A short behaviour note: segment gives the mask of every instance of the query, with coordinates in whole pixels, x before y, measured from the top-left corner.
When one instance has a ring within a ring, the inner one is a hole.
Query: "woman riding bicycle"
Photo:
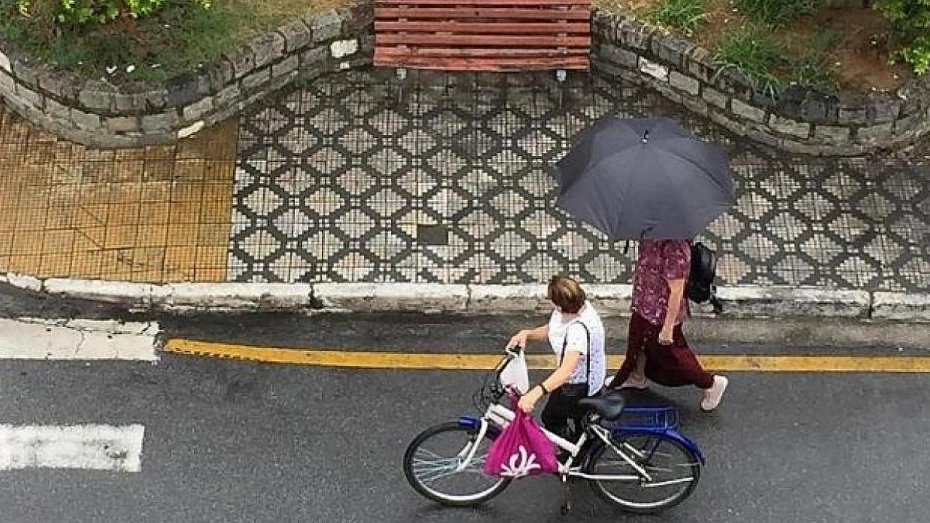
[[[558,368],[519,399],[519,407],[529,414],[544,395],[550,396],[540,417],[548,430],[570,441],[574,440],[583,412],[578,405],[578,401],[599,392],[606,376],[605,331],[598,313],[586,299],[585,293],[576,281],[568,277],[554,275],[548,284],[547,297],[554,305],[554,310],[547,325],[520,331],[511,338],[507,347],[526,347],[527,341],[543,341],[547,338],[559,364]],[[572,420],[573,427],[569,427],[568,420]]]
[[[557,369],[527,391],[519,400],[519,408],[528,414],[543,396],[551,393],[541,419],[548,430],[562,438],[550,437],[560,455],[557,477],[568,486],[569,480],[584,479],[604,499],[631,513],[652,514],[676,505],[691,495],[697,485],[704,459],[699,447],[677,430],[677,411],[672,407],[626,407],[621,399],[603,398],[584,400],[600,391],[606,373],[604,325],[576,281],[556,275],[549,283],[547,295],[555,309],[547,325],[518,332],[508,343],[508,348],[525,347],[528,341],[548,339],[559,364]],[[514,360],[515,354],[507,353],[486,376],[476,397],[476,408],[485,412],[479,417],[467,415],[426,428],[415,437],[404,453],[403,463],[405,478],[417,492],[429,499],[449,506],[475,506],[493,498],[505,490],[514,478],[509,475],[489,474],[486,466],[496,442],[506,442],[501,435],[516,414],[503,403],[510,385],[525,386],[525,370],[518,365],[510,377],[502,376]],[[539,464],[525,447],[507,460],[509,469],[530,470]],[[567,490],[561,511],[569,511],[571,499]],[[634,423],[625,423],[621,418],[625,412],[637,417]],[[573,434],[568,434],[568,420],[574,420]]]

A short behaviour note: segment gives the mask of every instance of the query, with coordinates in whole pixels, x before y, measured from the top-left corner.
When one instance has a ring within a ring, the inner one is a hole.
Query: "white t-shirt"
[[[557,310],[553,311],[548,326],[548,334],[550,345],[556,356],[557,363],[561,362],[563,346],[569,351],[580,352],[582,356],[567,383],[575,384],[584,383],[587,371],[587,359],[590,358],[590,376],[588,376],[589,395],[595,395],[601,388],[606,376],[605,335],[605,331],[599,315],[590,303],[586,301],[578,316],[566,322],[563,318],[562,313]],[[588,335],[583,327],[587,327],[590,337],[590,354],[588,354]]]

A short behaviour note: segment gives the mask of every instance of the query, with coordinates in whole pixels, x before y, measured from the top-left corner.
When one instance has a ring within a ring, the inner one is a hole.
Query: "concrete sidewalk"
[[[723,145],[730,155],[739,205],[712,224],[702,239],[719,253],[718,277],[727,317],[818,317],[930,322],[930,145],[888,157],[834,159],[793,156],[759,146],[668,105],[648,91],[577,74],[562,86],[543,76],[434,75],[403,89],[383,72],[357,71],[329,76],[247,111],[243,116],[174,146],[114,151],[89,150],[41,133],[0,108],[0,202],[6,210],[0,218],[0,270],[10,284],[54,294],[103,300],[142,310],[263,310],[302,308],[310,310],[407,310],[462,313],[529,312],[543,307],[543,283],[555,272],[578,276],[607,314],[625,314],[629,303],[629,282],[636,246],[629,252],[556,209],[551,165],[567,150],[574,135],[602,115],[639,116],[670,114],[700,136]]]

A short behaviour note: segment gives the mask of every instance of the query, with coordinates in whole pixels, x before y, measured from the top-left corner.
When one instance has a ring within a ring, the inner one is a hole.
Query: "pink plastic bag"
[[[546,436],[531,416],[515,406],[516,417],[491,445],[484,466],[485,472],[490,475],[515,479],[531,475],[554,473],[558,471],[558,463],[554,445]]]

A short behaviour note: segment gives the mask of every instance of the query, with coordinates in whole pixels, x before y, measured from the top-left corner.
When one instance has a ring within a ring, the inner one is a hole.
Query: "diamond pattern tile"
[[[252,109],[240,121],[229,273],[235,281],[514,283],[543,282],[553,273],[570,273],[587,282],[622,283],[629,282],[636,245],[628,251],[554,207],[557,186],[552,176],[553,164],[565,154],[574,136],[602,115],[641,117],[663,114],[675,117],[699,136],[722,145],[730,155],[739,205],[711,224],[702,239],[719,251],[719,276],[722,284],[752,284],[919,291],[930,290],[930,167],[913,161],[922,155],[842,159],[795,156],[758,146],[673,106],[650,91],[585,75],[573,75],[562,86],[547,76],[511,76],[488,83],[473,75],[432,75],[429,82],[400,84],[385,70],[332,75]]]

